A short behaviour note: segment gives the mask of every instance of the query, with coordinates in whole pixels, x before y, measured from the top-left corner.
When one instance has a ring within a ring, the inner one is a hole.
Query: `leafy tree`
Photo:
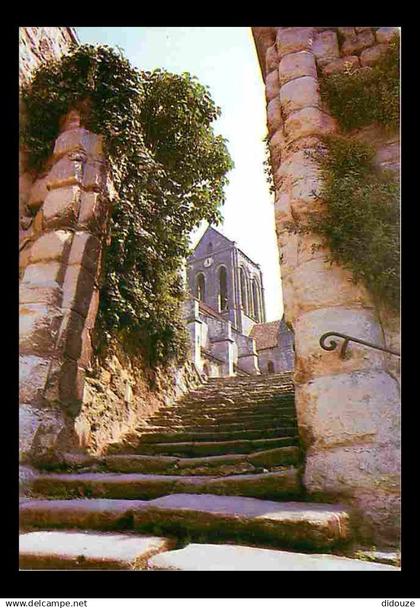
[[[189,233],[204,220],[216,224],[221,220],[220,208],[224,202],[224,188],[227,183],[226,175],[233,166],[224,138],[214,133],[212,124],[220,114],[220,109],[214,103],[207,88],[187,73],[176,75],[163,70],[140,71],[130,65],[122,53],[107,46],[82,45],[73,48],[69,54],[38,69],[32,82],[22,93],[27,112],[27,120],[22,129],[22,138],[33,168],[40,169],[52,150],[53,143],[59,132],[60,120],[71,108],[80,109],[86,127],[104,136],[113,182],[118,196],[111,220],[111,239],[106,254],[100,302],[99,326],[106,340],[116,335],[135,350],[143,351],[152,366],[182,359],[186,352],[186,337],[180,309],[184,296],[182,268],[189,251]]]

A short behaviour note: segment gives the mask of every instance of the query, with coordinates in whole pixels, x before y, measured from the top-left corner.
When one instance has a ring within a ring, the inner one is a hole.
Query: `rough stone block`
[[[282,118],[281,109],[280,98],[276,97],[269,102],[267,106],[267,122],[269,134],[272,135],[279,129],[282,127],[283,122]]]
[[[365,31],[345,39],[341,49],[343,55],[353,55],[359,53],[365,49],[375,44],[375,37],[371,31]]]
[[[99,305],[99,290],[95,287],[93,291],[90,304],[87,315],[85,321],[85,327],[88,329],[93,330],[95,323],[98,309]]]
[[[289,115],[285,121],[284,128],[288,143],[300,138],[315,135],[326,135],[335,131],[336,123],[332,117],[317,108],[309,107],[296,111]]]
[[[318,167],[314,160],[308,157],[307,150],[300,150],[289,155],[282,163],[276,173],[276,177],[281,183],[282,190],[288,190],[293,200],[292,189],[303,180],[310,179],[311,183],[316,179],[319,173]]]
[[[63,284],[63,299],[62,308],[72,308],[84,317],[86,317],[91,301],[94,289],[94,278],[92,274],[87,271],[84,267],[75,264],[67,267]]]
[[[26,172],[19,175],[19,214],[21,215],[25,213],[25,207],[28,203],[29,198],[32,185],[33,181],[33,177],[30,172]]]
[[[285,234],[284,238],[282,237],[282,233],[277,229],[280,258],[280,267],[281,275],[283,279],[289,275],[296,267],[298,263],[297,257],[298,243],[298,236],[295,234]]]
[[[266,74],[267,74],[276,69],[277,69],[279,60],[278,58],[277,49],[275,44],[274,44],[268,48],[266,54],[266,66],[265,64]]]
[[[55,282],[60,284],[62,277],[62,267],[59,262],[52,261],[48,262],[42,262],[33,264],[29,264],[26,268],[22,279],[22,283],[27,283],[33,285],[43,285],[46,283]]]
[[[29,460],[32,447],[33,439],[42,419],[42,410],[39,409],[28,404],[21,404],[19,407],[19,461],[24,462]]]
[[[298,252],[298,260],[300,264],[316,259],[326,259],[329,255],[328,249],[324,246],[322,237],[314,233],[308,234],[301,234],[299,239]]]
[[[364,31],[371,31],[372,28],[370,27],[365,26],[363,27],[355,27],[355,29],[356,33],[360,33]]]
[[[66,359],[62,364],[60,371],[59,384],[59,391],[60,401],[66,410],[72,417],[78,415],[83,401],[84,375],[84,369],[80,367],[76,361]]]
[[[47,189],[52,190],[58,188],[63,188],[69,186],[79,185],[82,183],[83,171],[83,163],[78,160],[72,160],[67,157],[63,157],[56,163],[54,165],[46,178],[46,183]]]
[[[291,298],[296,310],[297,315],[315,309],[338,306],[353,307],[373,307],[371,299],[366,289],[361,285],[352,284],[352,276],[350,272],[336,265],[331,265],[322,259],[315,259],[298,266],[288,279],[291,280],[294,294]]]
[[[306,458],[304,484],[310,494],[317,496],[321,493],[329,498],[350,501],[353,509],[353,523],[355,534],[365,542],[369,541],[378,545],[392,543],[394,546],[399,543],[400,527],[400,451],[398,446],[392,444],[379,446],[374,444],[338,446],[327,450],[310,450]]]
[[[400,397],[398,383],[384,369],[371,370],[321,376],[313,379],[309,382],[296,385],[296,405],[300,436],[306,448],[317,452],[324,448],[367,443],[398,444],[400,433]]]
[[[356,32],[354,27],[337,27],[338,31],[343,37],[347,37],[354,36]]]
[[[278,54],[280,58],[281,58],[290,53],[294,53],[300,51],[306,51],[311,50],[314,37],[314,27],[281,27],[278,28],[276,41]]]
[[[332,31],[324,31],[316,34],[312,47],[312,51],[316,58],[319,66],[323,66],[339,57],[339,50],[337,38],[337,34]]]
[[[107,175],[106,174],[106,167],[104,162],[100,161],[88,160],[84,168],[83,182],[82,183],[85,190],[97,191],[98,192],[105,188]]]
[[[316,79],[317,73],[315,59],[312,53],[305,51],[300,51],[300,52],[288,54],[282,58],[278,68],[280,85],[283,85],[289,81],[304,76],[310,76]]]
[[[374,65],[387,50],[387,46],[384,44],[379,44],[372,47],[366,49],[361,53],[360,57],[360,61],[362,66],[370,66]]]
[[[279,82],[278,71],[277,69],[267,74],[265,82],[265,92],[267,103],[273,99],[278,95],[280,87]]]
[[[380,445],[374,444],[359,445],[350,446],[337,446],[327,451],[311,449],[308,455],[308,462],[305,472],[305,486],[312,492],[324,491],[331,495],[342,496],[351,496],[354,492],[371,491],[375,490],[380,483],[380,490],[398,493],[399,488],[400,462],[401,456],[399,446],[395,444]]]
[[[271,160],[271,166],[274,173],[279,166],[281,161],[282,151],[285,141],[283,131],[280,127],[269,140],[269,145]]]
[[[75,311],[70,309],[67,309],[64,314],[57,339],[56,348],[70,358],[76,361],[80,357],[82,349],[82,335],[84,327],[84,318]]]
[[[291,213],[291,202],[290,195],[287,189],[280,188],[276,195],[274,206],[275,220],[277,229],[283,230],[284,224],[293,221],[293,217]]]
[[[80,189],[76,186],[55,189],[49,192],[45,200],[42,210],[45,225],[51,228],[60,227],[74,226],[76,223],[80,205]]]
[[[173,546],[174,541],[158,537],[142,536],[137,536],[130,534],[117,534],[65,531],[36,531],[20,535],[19,543],[20,553],[20,569],[43,569],[60,569],[67,570],[71,569],[104,570],[145,570],[148,558]]]
[[[83,128],[75,128],[77,129],[67,130],[60,134],[55,143],[54,152],[54,158],[60,158],[67,154],[75,152],[82,152],[87,156],[94,157],[100,157],[103,153],[103,136],[94,134]]]
[[[22,282],[19,287],[19,300],[20,304],[29,304],[34,303],[45,304],[48,306],[58,306],[61,304],[62,294],[62,289],[58,283],[54,281],[46,281],[43,283],[38,283],[34,284]]]
[[[35,303],[31,304],[21,304],[19,308],[19,348],[21,354],[47,355],[53,353],[62,317],[62,311],[57,307],[53,307],[42,304]]]
[[[252,546],[192,543],[181,549],[162,553],[149,559],[149,566],[152,570],[173,571],[302,571],[353,571],[400,570],[390,565],[379,564],[361,560],[325,554],[309,554],[257,548]]]
[[[388,43],[391,41],[395,34],[399,33],[400,29],[399,27],[380,27],[376,32],[376,39],[378,43]]]
[[[51,261],[56,260],[60,261],[64,255],[65,251],[70,245],[73,234],[70,231],[58,230],[41,235],[37,240],[33,242],[31,249],[30,262],[33,263]]]
[[[49,367],[50,363],[49,359],[33,355],[25,355],[19,357],[19,399],[20,403],[35,403],[41,396],[47,381]]]
[[[96,192],[91,191],[81,193],[80,211],[78,223],[79,227],[84,228],[95,234],[100,234],[104,232],[107,220],[107,206],[102,196]]]
[[[46,462],[59,462],[59,453],[62,451],[68,451],[71,449],[69,441],[73,422],[60,407],[50,407],[42,409],[42,415],[39,420],[39,424],[33,436],[31,450],[31,460],[35,465],[40,466]]]
[[[337,59],[325,65],[323,69],[324,74],[328,75],[336,73],[349,72],[353,71],[355,69],[359,68],[360,65],[358,56],[350,55],[343,58]]]
[[[92,274],[95,275],[97,270],[101,251],[100,241],[93,235],[86,232],[76,232],[72,244],[68,261],[68,265],[72,265],[76,264],[82,266]]]
[[[320,97],[318,81],[312,77],[308,76],[304,76],[290,81],[281,87],[280,92],[280,100],[283,113],[287,116],[291,113],[307,107],[319,107],[320,103]]]
[[[348,345],[346,359],[340,359],[340,349],[343,342],[342,338],[332,338],[338,345],[335,350],[326,351],[321,348],[319,341],[323,334],[330,331],[335,331],[359,338],[374,344],[383,345],[382,329],[373,310],[348,309],[341,307],[332,307],[313,310],[300,315],[295,322],[295,336],[296,358],[295,381],[304,382],[317,377],[337,373],[351,372],[359,370],[384,367],[384,354],[380,351],[373,350],[353,342]],[[327,341],[327,345],[331,342]]]
[[[30,243],[28,243],[24,248],[20,250],[19,255],[19,271],[20,277],[22,277],[27,265],[28,265],[30,257],[31,249]]]
[[[45,175],[44,177],[37,179],[33,184],[30,191],[29,198],[27,203],[28,207],[32,210],[38,210],[42,205],[48,193],[46,182],[47,182]]]

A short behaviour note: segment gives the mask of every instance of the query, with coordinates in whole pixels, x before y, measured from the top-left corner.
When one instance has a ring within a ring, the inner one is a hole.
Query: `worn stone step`
[[[199,404],[195,404],[175,405],[171,407],[163,407],[159,409],[159,413],[167,415],[177,415],[181,414],[186,415],[199,414],[204,412],[209,414],[226,413],[239,414],[244,413],[277,414],[286,415],[290,411],[294,411],[294,399],[280,404],[279,403],[258,405],[242,405],[220,404],[216,406],[211,406],[205,401]]]
[[[280,405],[288,403],[294,400],[294,389],[283,393],[272,392],[250,391],[242,389],[234,392],[223,392],[216,389],[213,391],[202,391],[193,393],[189,393],[179,401],[179,405],[196,406],[204,406],[206,402],[212,407],[217,407],[223,405],[230,405],[235,407],[248,406]]]
[[[32,488],[34,493],[42,496],[67,498],[74,497],[112,498],[119,499],[150,499],[169,494],[180,493],[250,496],[274,499],[298,498],[303,494],[298,470],[294,466],[270,473],[237,475],[221,477],[199,476],[182,476],[130,473],[94,473],[52,474],[40,475],[33,481]]]
[[[249,453],[260,450],[264,450],[293,445],[298,445],[298,436],[286,436],[281,438],[246,440],[248,439],[226,441],[200,442],[158,443],[145,443],[134,446],[124,446],[124,450],[140,454],[156,454],[182,456],[206,456],[237,453]]]
[[[195,442],[204,441],[226,441],[240,439],[259,439],[280,437],[289,436],[297,432],[297,426],[290,426],[286,427],[252,429],[227,432],[222,430],[214,430],[210,432],[157,432],[143,433],[139,439],[139,444],[150,443],[161,443],[187,442],[191,441]]]
[[[188,416],[180,415],[174,415],[170,417],[158,414],[148,419],[149,424],[158,425],[172,420],[173,424],[183,424],[187,423],[196,426],[212,424],[225,424],[232,423],[236,424],[241,423],[250,427],[255,423],[261,426],[268,426],[269,428],[275,426],[281,426],[281,415],[273,415],[269,416],[262,414],[257,414],[242,416],[237,416],[229,414],[216,416],[204,414]]]
[[[206,423],[194,425],[190,421],[180,420],[176,420],[168,418],[168,419],[157,424],[150,424],[138,427],[136,432],[140,434],[144,434],[164,432],[189,432],[193,433],[206,431],[207,432],[217,431],[226,432],[232,432],[248,430],[255,430],[260,429],[262,430],[274,428],[265,421],[256,421],[252,422],[252,426],[248,423],[239,422],[219,423],[213,421]],[[282,419],[277,426],[290,426],[297,427],[296,416],[291,416],[284,420]]]
[[[175,546],[175,540],[152,536],[142,536],[128,532],[119,534],[98,532],[83,532],[71,530],[61,531],[50,531],[23,532],[19,537],[19,561],[21,570],[46,569],[78,569],[101,570],[105,569],[116,570],[146,570],[148,559],[162,551],[168,550]]]
[[[292,547],[315,551],[330,548],[349,539],[350,535],[350,516],[344,506],[301,502],[277,502],[244,497],[183,494],[175,494],[148,501],[100,499],[46,500],[29,500],[20,505],[20,521],[23,528],[77,528],[102,530],[133,529],[143,532],[160,529],[159,536],[169,534],[177,536],[204,537],[210,541],[214,539],[247,542],[260,546],[267,543],[285,548]]]
[[[257,471],[263,468],[267,469],[274,467],[298,464],[300,457],[300,450],[295,445],[247,454],[236,454],[195,458],[179,458],[167,456],[150,456],[125,454],[108,456],[103,459],[104,466],[109,470],[116,472],[133,472],[174,474],[223,475],[238,474]]]
[[[370,563],[362,560],[354,559],[328,554],[308,554],[237,545],[215,544],[198,544],[192,543],[181,549],[169,551],[156,555],[149,559],[148,566],[150,570],[203,571],[392,571],[397,571],[401,569],[387,565]]]

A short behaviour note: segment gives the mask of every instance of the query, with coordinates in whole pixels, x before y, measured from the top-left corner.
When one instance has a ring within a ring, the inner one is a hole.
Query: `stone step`
[[[213,421],[205,423],[194,425],[191,421],[170,419],[169,417],[158,424],[149,424],[144,426],[140,426],[135,430],[139,434],[162,432],[168,432],[168,428],[172,432],[191,432],[191,433],[207,431],[208,432],[216,431],[231,432],[247,430],[268,429],[273,428],[265,421],[253,421],[251,427],[249,423],[238,422],[220,423]],[[291,426],[296,427],[296,416],[290,416],[280,420],[278,426]]]
[[[156,473],[172,475],[227,475],[266,471],[280,466],[297,465],[301,459],[300,449],[296,446],[288,446],[246,454],[233,454],[187,458],[159,455],[115,454],[96,458],[88,455],[69,453],[65,454],[62,462],[54,468],[49,467],[48,471],[73,472],[78,470],[82,472],[99,472],[108,470],[112,472],[121,472]]]
[[[172,416],[156,414],[148,419],[148,424],[159,425],[172,421],[173,424],[183,424],[187,423],[195,426],[205,424],[226,424],[231,423],[236,424],[240,423],[251,427],[255,423],[261,426],[268,426],[269,428],[275,426],[281,426],[282,419],[280,414],[268,416],[263,414],[257,414],[242,416],[237,416],[229,414],[215,415],[209,415],[201,413],[189,416],[185,415],[172,415]]]
[[[129,472],[158,473],[174,475],[226,475],[256,472],[273,467],[292,465],[298,464],[300,457],[300,450],[295,445],[247,454],[236,454],[195,458],[179,458],[168,456],[157,456],[131,455],[127,454],[106,456],[102,461],[104,467],[113,472]]]
[[[139,439],[139,444],[150,443],[163,443],[213,441],[226,441],[240,439],[259,439],[280,437],[289,436],[297,432],[297,426],[261,429],[254,429],[234,431],[229,432],[216,430],[209,432],[155,432],[143,433]]]
[[[158,443],[146,443],[130,446],[125,446],[121,449],[128,453],[149,454],[156,454],[193,457],[198,456],[207,456],[238,453],[249,453],[261,450],[265,450],[287,446],[298,445],[299,440],[297,436],[286,436],[281,438],[261,439],[247,439],[226,441],[200,442]]]
[[[33,480],[32,487],[33,492],[41,496],[66,498],[75,497],[86,497],[120,499],[143,499],[147,500],[170,494],[179,493],[249,496],[257,498],[280,499],[289,499],[302,497],[302,489],[299,472],[294,466],[270,473],[237,475],[220,477],[200,476],[182,476],[130,473],[100,473],[48,474],[40,475]]]
[[[188,544],[185,548],[159,553],[148,560],[148,567],[152,570],[202,571],[380,571],[401,570],[396,567],[328,554],[308,554],[258,548],[240,545],[212,544],[193,544]]]
[[[142,536],[131,533],[97,533],[67,530],[63,531],[39,531],[22,533],[19,537],[19,561],[21,570],[46,569],[78,569],[101,570],[105,569],[114,570],[144,570],[147,566],[148,559],[162,551],[168,550],[175,546],[175,540],[151,536]]]
[[[283,413],[284,409],[294,409],[294,399],[289,399],[278,403],[247,403],[242,405],[222,402],[212,405],[206,400],[182,404],[177,404],[170,407],[161,407],[158,412],[169,415],[182,413],[187,414],[196,414],[204,411],[209,414],[218,413],[230,413],[234,414],[239,413]]]
[[[180,404],[186,404],[190,405],[203,404],[207,402],[211,405],[216,407],[220,404],[227,404],[239,406],[244,405],[259,405],[280,404],[290,402],[294,397],[294,388],[284,392],[269,391],[251,391],[240,389],[236,391],[222,391],[215,389],[212,391],[197,391],[189,393],[180,399]]]
[[[328,549],[349,540],[350,534],[350,516],[344,506],[304,502],[277,502],[244,497],[183,494],[174,494],[149,501],[100,499],[46,500],[30,500],[20,504],[20,516],[21,526],[26,529],[41,528],[77,528],[103,530],[129,529],[156,534],[153,530],[160,530],[159,535],[189,536],[193,538],[205,536],[207,540],[251,542],[255,545],[268,544],[285,548],[292,547],[308,550]]]

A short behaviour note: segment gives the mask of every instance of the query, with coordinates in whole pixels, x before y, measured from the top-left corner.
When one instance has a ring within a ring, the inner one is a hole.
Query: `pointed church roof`
[[[221,237],[225,240],[232,246],[235,242],[229,239],[219,231],[215,228],[213,226],[209,225],[198,242],[194,248],[194,251],[196,251],[200,245],[201,243],[208,234],[212,232],[216,233],[217,236]]]

